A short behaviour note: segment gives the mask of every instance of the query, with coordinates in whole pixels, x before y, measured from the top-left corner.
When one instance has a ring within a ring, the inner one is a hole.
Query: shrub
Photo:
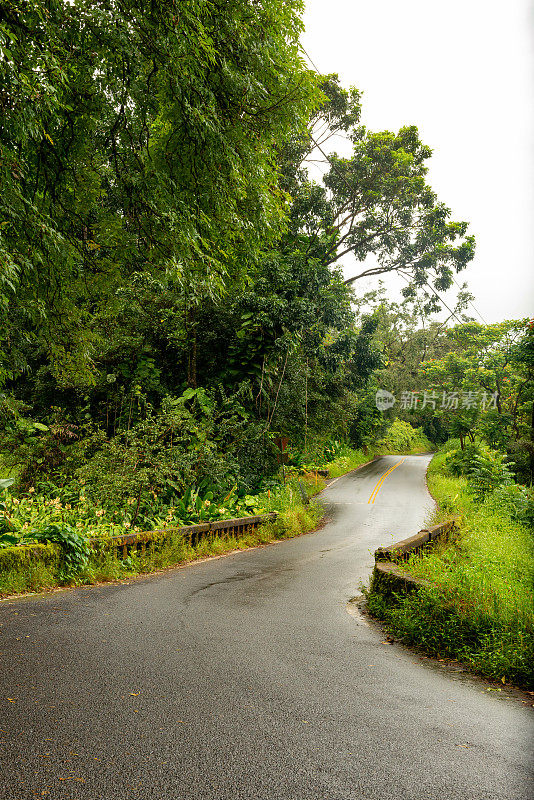
[[[531,529],[534,529],[534,494],[533,490],[521,485],[511,483],[505,485],[499,486],[488,499],[490,506],[497,510],[509,515],[514,520]]]
[[[498,487],[507,485],[512,482],[512,474],[506,466],[502,455],[480,444],[470,443],[463,449],[454,449],[447,454],[444,463],[444,467],[451,475],[467,477],[470,489],[476,500],[484,500],[486,496]]]
[[[395,419],[383,438],[377,444],[378,448],[383,448],[389,452],[400,453],[416,449],[425,450],[432,450],[432,445],[425,436],[420,428],[415,429],[407,422],[403,420]]]

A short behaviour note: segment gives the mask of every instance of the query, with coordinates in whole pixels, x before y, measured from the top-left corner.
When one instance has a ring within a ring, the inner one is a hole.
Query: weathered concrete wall
[[[212,534],[220,536],[229,535],[240,535],[277,518],[277,511],[266,514],[241,518],[237,518],[179,527],[171,527],[159,530],[134,533],[117,536],[104,539],[98,538],[90,539],[90,543],[97,549],[102,547],[106,548],[121,549],[125,552],[129,548],[150,545],[156,546],[164,544],[166,539],[176,535],[181,536],[193,545],[198,543],[201,539]]]
[[[432,586],[429,582],[412,576],[400,567],[398,563],[406,560],[411,553],[420,551],[440,541],[448,541],[457,529],[458,525],[456,520],[450,520],[420,531],[416,534],[390,546],[378,548],[375,552],[375,565],[371,582],[371,591],[380,593],[386,596],[396,593],[408,593],[424,586]]]

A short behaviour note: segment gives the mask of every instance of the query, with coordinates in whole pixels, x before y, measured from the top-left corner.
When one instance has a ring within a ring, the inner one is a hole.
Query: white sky
[[[488,322],[534,315],[534,0],[306,0],[304,47],[321,73],[337,72],[344,86],[354,85],[364,91],[362,122],[372,130],[396,130],[404,124],[417,124],[423,141],[435,151],[430,161],[429,181],[441,199],[452,209],[454,219],[468,220],[478,243],[475,259],[457,278],[458,282],[467,280],[477,308]],[[346,276],[354,274],[351,264],[344,262]]]

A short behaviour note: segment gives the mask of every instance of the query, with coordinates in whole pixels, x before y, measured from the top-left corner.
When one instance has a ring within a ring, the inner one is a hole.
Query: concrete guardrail
[[[169,536],[180,535],[192,545],[196,545],[202,539],[213,534],[220,536],[231,535],[242,535],[268,522],[276,520],[277,512],[269,512],[267,514],[215,521],[180,527],[169,527],[162,529],[150,531],[144,531],[105,538],[92,538],[88,541],[96,550],[100,547],[122,550],[125,556],[129,548],[140,548],[144,550],[148,544],[162,545]]]
[[[458,521],[453,519],[420,531],[416,534],[387,547],[380,547],[375,552],[375,563],[371,583],[371,591],[386,595],[397,593],[405,594],[425,586],[430,587],[431,583],[423,579],[417,578],[402,569],[398,562],[405,560],[413,553],[420,551],[440,541],[448,541],[458,529]]]
[[[184,537],[191,545],[196,545],[204,538],[211,535],[223,536],[232,535],[242,535],[268,522],[275,520],[278,515],[275,511],[267,514],[222,520],[193,525],[130,533],[112,537],[92,537],[88,541],[96,553],[111,550],[122,551],[123,558],[127,556],[128,550],[139,549],[143,552],[149,547],[156,549],[163,546],[170,537],[176,535]],[[16,568],[20,569],[38,563],[43,563],[49,566],[58,565],[61,551],[58,545],[51,543],[34,543],[14,546],[0,549],[0,573]]]

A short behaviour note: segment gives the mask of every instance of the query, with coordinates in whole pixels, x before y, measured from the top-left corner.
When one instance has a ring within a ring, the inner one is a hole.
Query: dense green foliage
[[[0,28],[0,163],[2,182],[0,205],[0,448],[7,468],[16,470],[19,493],[34,487],[41,494],[73,503],[81,491],[115,514],[133,497],[136,511],[132,523],[152,524],[154,493],[164,507],[179,503],[188,491],[221,501],[233,490],[239,498],[264,487],[278,469],[274,439],[281,434],[308,463],[324,459],[333,440],[364,447],[386,428],[366,389],[373,371],[382,364],[376,318],[354,315],[352,289],[344,282],[339,260],[349,251],[360,262],[374,256],[383,272],[403,270],[413,291],[433,292],[447,286],[473,255],[473,241],[426,184],[428,150],[412,125],[397,132],[371,132],[361,125],[360,92],[342,88],[336,75],[317,76],[299,56],[300,3],[203,0],[152,3],[33,0],[25,4],[5,3]],[[351,158],[330,157],[330,169],[320,184],[309,179],[305,158],[333,134],[345,135],[354,144]]]
[[[311,496],[324,487],[324,482],[315,474],[292,479],[286,484],[255,498],[256,510],[276,512],[276,519],[251,530],[234,533],[211,533],[192,541],[185,531],[163,519],[162,529],[151,535],[149,544],[131,548],[126,554],[109,539],[110,533],[124,533],[124,526],[113,528],[100,517],[90,520],[79,519],[75,531],[65,522],[69,511],[58,504],[51,515],[44,498],[36,498],[33,510],[26,508],[21,519],[32,511],[36,516],[37,531],[30,530],[26,521],[23,529],[18,531],[19,546],[0,546],[0,595],[31,590],[35,591],[61,584],[80,584],[123,579],[134,575],[232,551],[296,536],[311,529],[320,520],[321,507],[313,501],[304,503],[305,495]],[[97,537],[98,541],[90,546],[87,534]]]
[[[61,561],[60,580],[68,579],[76,575],[87,566],[89,558],[89,551],[87,539],[70,527],[64,524],[49,524],[37,531],[32,532],[32,538],[39,543],[53,543],[59,545],[61,552]]]
[[[246,0],[221,3],[196,0],[176,6],[174,2],[138,3],[36,1],[25,4],[24,13],[8,2],[1,33],[4,42],[1,147],[3,176],[2,227],[6,316],[3,337],[10,345],[4,356],[4,371],[12,377],[43,362],[49,366],[50,377],[59,388],[96,386],[102,371],[96,363],[112,329],[119,325],[125,294],[148,291],[160,297],[162,310],[181,315],[190,329],[197,304],[220,296],[225,286],[244,279],[259,249],[277,236],[285,202],[278,187],[275,153],[278,141],[303,128],[316,99],[315,79],[301,64],[296,50],[300,23],[292,3],[249,4]],[[12,329],[20,324],[27,335],[15,345]]]
[[[373,372],[371,387],[390,391],[397,402],[383,414],[389,420],[400,417],[415,427],[421,427],[431,441],[441,444],[451,437],[458,437],[462,449],[477,438],[502,454],[507,467],[519,483],[531,483],[534,479],[534,322],[527,320],[512,320],[486,325],[475,322],[466,313],[472,298],[466,290],[459,293],[458,302],[444,323],[429,318],[421,301],[409,299],[400,304],[387,302],[382,290],[365,295],[360,302],[376,322],[375,340],[381,352],[382,365]]]

